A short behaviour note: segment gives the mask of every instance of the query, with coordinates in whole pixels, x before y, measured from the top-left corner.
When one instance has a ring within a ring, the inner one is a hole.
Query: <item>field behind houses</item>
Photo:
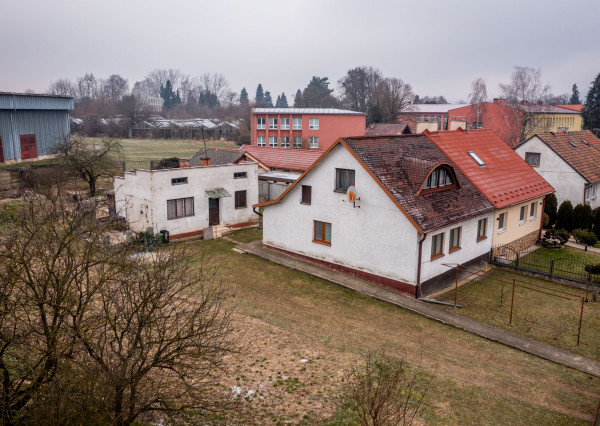
[[[190,242],[212,257],[219,265],[223,283],[233,296],[231,303],[236,307],[247,345],[244,354],[237,359],[226,383],[246,395],[255,409],[253,416],[256,423],[320,424],[335,412],[334,397],[342,382],[344,369],[355,364],[368,350],[406,358],[412,366],[422,365],[421,376],[429,388],[419,421],[429,424],[584,424],[592,419],[600,396],[600,379],[563,367],[426,319],[391,305],[368,298],[330,283],[252,256],[231,251],[235,244],[227,240],[220,240]],[[232,238],[242,242],[261,238],[259,230],[244,230],[232,234]]]

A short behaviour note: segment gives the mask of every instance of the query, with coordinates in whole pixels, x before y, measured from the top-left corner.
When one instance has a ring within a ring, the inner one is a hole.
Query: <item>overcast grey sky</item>
[[[222,72],[237,93],[245,85],[252,98],[258,82],[275,97],[283,91],[290,99],[298,88],[303,89],[313,75],[327,76],[337,89],[337,81],[351,68],[362,65],[376,66],[387,76],[398,77],[411,84],[416,94],[434,96],[443,95],[451,102],[467,98],[472,80],[480,76],[486,80],[490,97],[498,94],[498,83],[508,81],[514,65],[542,68],[542,78],[558,94],[571,91],[572,84],[576,82],[583,95],[600,70],[600,38],[598,34],[599,0],[510,0],[402,1],[314,0],[229,0],[209,1],[105,0],[101,1],[47,0],[0,0],[0,91],[45,91],[52,80],[66,77],[73,80],[91,71],[98,79],[117,73],[128,79],[131,86],[154,68],[175,68],[193,76],[208,72]]]

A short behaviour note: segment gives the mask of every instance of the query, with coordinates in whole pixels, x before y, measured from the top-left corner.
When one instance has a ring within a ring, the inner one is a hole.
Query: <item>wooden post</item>
[[[510,319],[509,324],[512,325],[513,309],[514,303],[515,285],[515,279],[513,279],[512,297],[511,300]]]
[[[581,330],[582,326],[583,311],[584,307],[585,299],[583,296],[581,299],[581,307],[579,323],[577,341],[577,346],[579,346]]]

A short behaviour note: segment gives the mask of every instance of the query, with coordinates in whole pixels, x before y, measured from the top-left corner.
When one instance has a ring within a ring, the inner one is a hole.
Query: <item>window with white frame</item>
[[[278,144],[277,138],[276,136],[269,136],[269,147],[277,147],[277,142]]]
[[[294,136],[296,137],[293,137],[293,148],[297,148],[298,149],[302,148],[302,138],[298,136]]]
[[[266,129],[266,120],[264,117],[261,117],[257,118],[257,129],[262,130],[262,129]]]
[[[439,167],[432,171],[425,183],[422,189],[429,189],[446,186],[452,185],[454,183],[451,172],[447,169],[443,167]]]
[[[585,189],[585,193],[584,198],[585,196],[585,201],[588,203],[593,200],[596,199],[597,191],[597,185],[592,185],[586,188]]]
[[[269,118],[269,129],[272,130],[277,130],[278,128],[278,119],[276,118]]]
[[[266,146],[266,137],[264,136],[258,136],[257,139],[257,146]]]
[[[293,118],[293,130],[302,130],[302,118]]]
[[[501,213],[498,217],[498,231],[500,232],[504,232],[506,229],[506,225],[507,213],[505,212],[503,213]]]
[[[530,220],[534,220],[536,217],[536,208],[537,204],[536,202],[532,202],[530,205]]]
[[[289,148],[289,137],[287,136],[282,136],[280,139],[280,144],[281,148]]]
[[[284,130],[289,130],[290,126],[290,119],[288,118],[281,118],[281,129]]]
[[[526,216],[527,206],[522,206],[520,209],[520,223],[524,223],[526,220]]]
[[[317,137],[309,137],[309,148],[315,148],[315,149],[319,147],[319,138]]]
[[[309,130],[319,130],[319,119],[317,118],[310,118],[309,121]]]

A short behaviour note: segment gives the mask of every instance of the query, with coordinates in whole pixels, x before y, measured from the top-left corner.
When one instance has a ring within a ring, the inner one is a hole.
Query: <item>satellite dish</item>
[[[353,186],[349,186],[347,190],[347,194],[348,202],[353,202],[353,203],[357,200],[358,196],[357,189]]]

